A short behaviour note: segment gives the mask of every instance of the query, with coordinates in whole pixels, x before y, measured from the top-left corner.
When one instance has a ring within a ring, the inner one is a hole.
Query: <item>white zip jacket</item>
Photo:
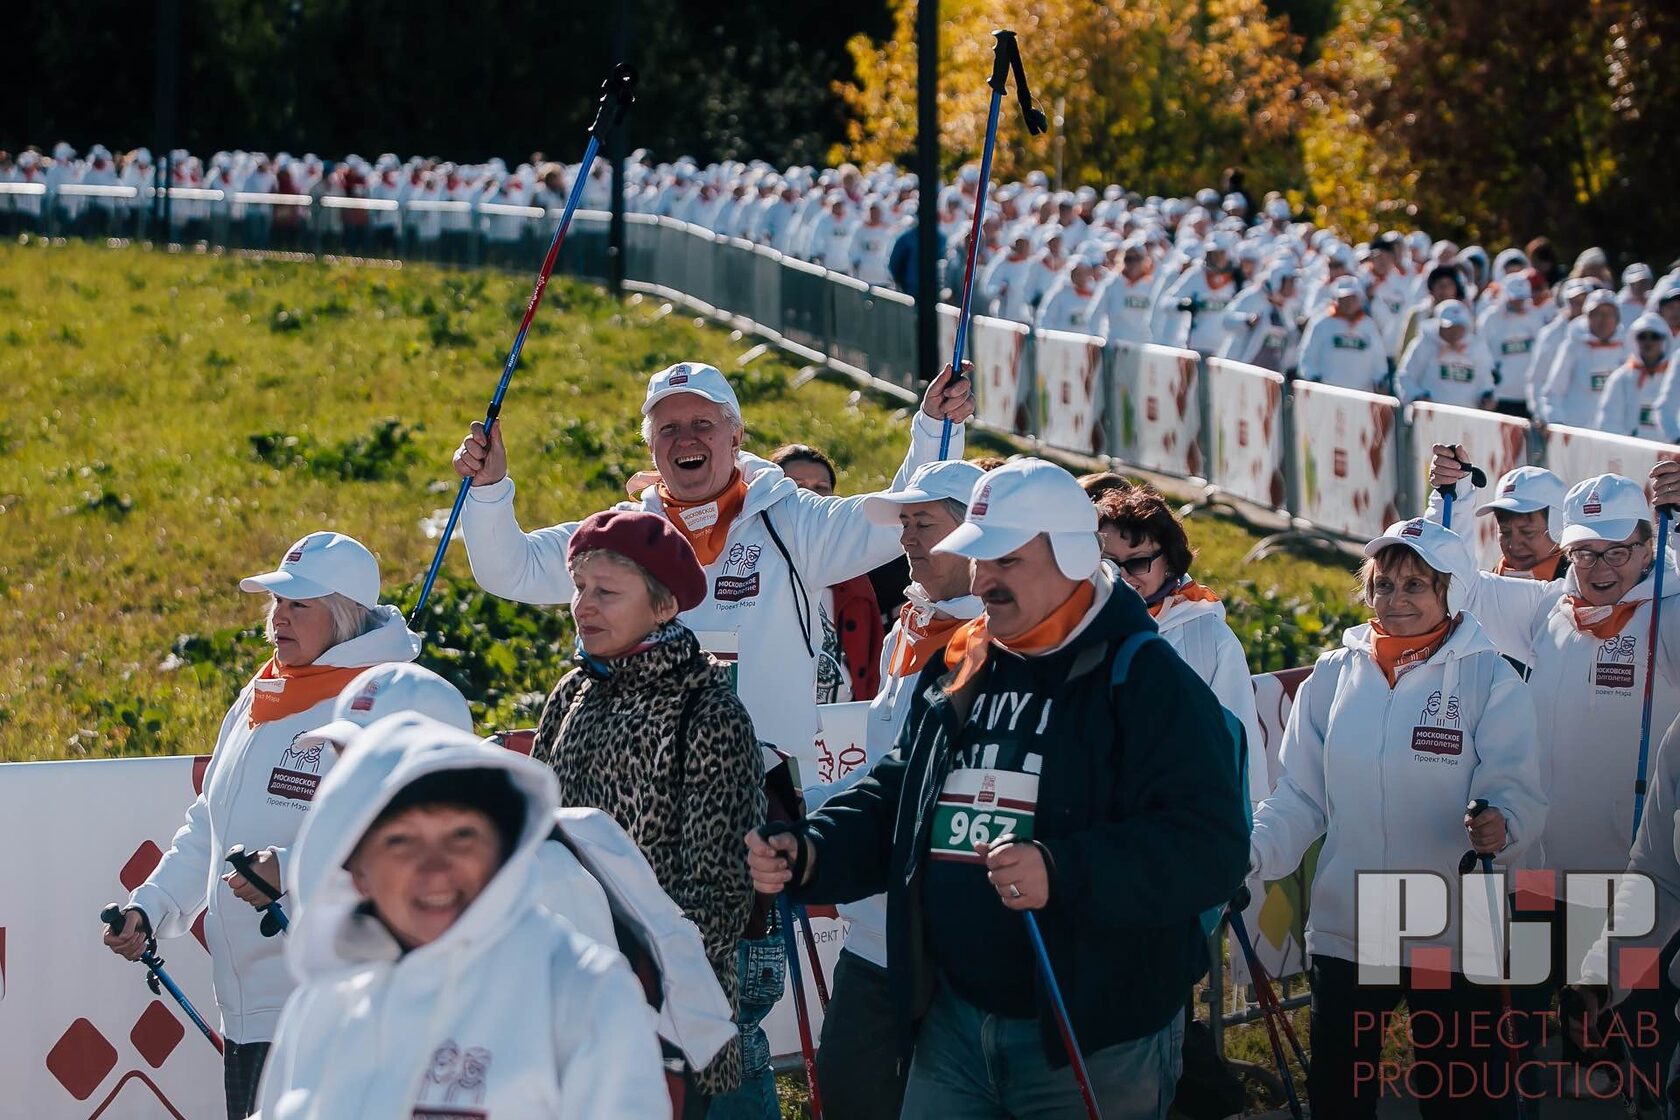
[[[413,1117],[519,1120],[528,1117],[664,1118],[670,1116],[653,1017],[628,966],[617,952],[586,938],[535,901],[537,852],[550,834],[558,793],[553,773],[528,758],[447,732],[424,718],[401,714],[377,722],[351,742],[302,833],[287,884],[299,902],[286,952],[300,986],[286,1006],[263,1076],[260,1098],[264,1120],[408,1120]],[[363,905],[344,864],[382,808],[408,784],[432,772],[501,768],[525,798],[525,821],[517,846],[470,906],[438,940],[406,953]]]
[[[1673,442],[1680,433],[1680,426],[1674,413],[1674,379],[1671,364],[1665,360],[1641,386],[1641,368],[1634,365],[1631,357],[1610,374],[1602,393],[1595,425],[1599,430],[1659,442]]]
[[[1307,380],[1363,392],[1380,392],[1388,371],[1386,352],[1374,321],[1364,314],[1350,321],[1327,311],[1315,316],[1308,324],[1302,337],[1299,367],[1299,375]]]
[[[1280,307],[1273,305],[1263,285],[1253,284],[1243,290],[1227,309],[1224,316],[1225,333],[1219,356],[1248,364],[1261,364],[1281,374],[1298,363],[1301,332],[1296,323],[1295,301],[1290,300]],[[1264,352],[1278,355],[1277,361],[1259,362]]]
[[[1454,586],[1464,583],[1467,609],[1476,615],[1501,651],[1530,667],[1529,685],[1538,717],[1541,775],[1552,797],[1552,809],[1540,851],[1544,867],[1560,871],[1618,869],[1625,864],[1630,843],[1653,583],[1649,574],[1623,600],[1645,600],[1616,636],[1605,641],[1577,628],[1563,595],[1577,590],[1573,569],[1562,579],[1546,583],[1482,572],[1461,580],[1461,573],[1453,572]],[[1666,574],[1651,727],[1666,728],[1680,712],[1680,574],[1671,565]]]
[[[818,729],[813,649],[820,654],[822,635],[817,609],[822,590],[887,562],[899,552],[899,528],[870,523],[862,508],[866,496],[822,497],[800,489],[772,463],[741,451],[736,461],[748,488],[742,511],[730,527],[725,548],[706,570],[708,593],[703,603],[678,618],[694,632],[734,632],[738,639],[739,692],[760,739],[795,750],[813,742]],[[462,520],[470,564],[476,580],[488,593],[532,604],[567,604],[574,591],[565,555],[576,521],[524,533],[513,511],[514,484],[511,478],[470,490]],[[900,490],[917,467],[937,459],[941,424],[916,411],[909,452],[892,484]],[[787,564],[766,527],[766,514],[797,568],[804,595],[797,595]],[[663,512],[656,487],[648,487],[637,502],[620,503],[616,508]],[[964,447],[962,425],[955,425],[949,455],[960,459]]]
[[[1396,393],[1405,404],[1419,400],[1471,409],[1480,407],[1482,400],[1495,392],[1491,358],[1477,336],[1468,333],[1456,347],[1446,344],[1439,335],[1439,323],[1432,321],[1424,325],[1408,345],[1396,374]]]
[[[246,685],[224,719],[201,789],[158,866],[127,900],[145,913],[157,938],[172,938],[188,934],[199,912],[209,906],[204,932],[212,958],[214,991],[225,1037],[240,1044],[270,1040],[292,984],[283,959],[284,937],[264,938],[259,931],[260,915],[221,881],[227,849],[239,843],[252,852],[271,846],[278,848],[282,873],[290,867],[290,847],[321,780],[331,769],[337,756],[319,745],[302,752],[291,751],[292,740],[330,721],[335,696],[292,716],[251,727],[248,719],[254,685]],[[421,646],[394,605],[376,607],[382,622],[376,629],[326,650],[314,664],[321,666],[368,667],[386,662],[413,662]]]
[[[1099,291],[1093,287],[1081,293],[1070,281],[1064,280],[1046,294],[1039,306],[1036,317],[1036,326],[1042,330],[1054,330],[1079,334],[1100,336],[1102,332],[1100,318],[1102,307]]]
[[[1478,320],[1477,331],[1492,358],[1498,373],[1496,400],[1524,404],[1532,411],[1534,407],[1533,362],[1539,334],[1545,325],[1544,317],[1529,304],[1522,313],[1513,313],[1503,300],[1484,311]]]
[[[1292,873],[1315,838],[1326,836],[1316,871],[1307,934],[1308,952],[1357,961],[1357,874],[1396,869],[1434,872],[1456,885],[1458,861],[1469,845],[1462,817],[1470,800],[1483,797],[1506,818],[1509,842],[1495,860],[1508,866],[1540,835],[1549,812],[1535,749],[1535,711],[1526,688],[1470,615],[1461,613],[1453,633],[1431,658],[1401,675],[1392,689],[1373,656],[1370,626],[1360,625],[1344,633],[1343,648],[1323,653],[1296,697],[1283,738],[1281,780],[1254,815],[1250,858],[1260,879],[1277,879]],[[1449,905],[1449,923],[1442,935],[1425,943],[1451,947],[1457,960],[1458,907]]]
[[[1239,719],[1246,734],[1249,798],[1252,807],[1265,799],[1270,788],[1264,736],[1258,722],[1252,679],[1243,648],[1227,622],[1224,603],[1188,600],[1171,595],[1155,620],[1160,634],[1211,689],[1224,707]]]
[[[1102,306],[1101,317],[1105,322],[1107,340],[1142,344],[1152,341],[1150,325],[1157,282],[1156,274],[1152,270],[1142,274],[1134,281],[1128,280],[1123,273],[1116,273],[1101,291],[1100,298]]]
[[[1624,333],[1619,327],[1609,340],[1602,340],[1591,334],[1586,317],[1581,316],[1567,327],[1549,371],[1538,395],[1545,423],[1591,428],[1596,420],[1602,392],[1609,375],[1627,356]]]
[[[1225,327],[1224,312],[1237,295],[1235,283],[1226,275],[1216,287],[1211,281],[1207,266],[1198,264],[1186,270],[1158,300],[1156,324],[1162,332],[1156,339],[1163,344],[1192,349],[1204,354],[1217,354]],[[1178,311],[1179,302],[1193,298],[1200,304],[1194,313]]]

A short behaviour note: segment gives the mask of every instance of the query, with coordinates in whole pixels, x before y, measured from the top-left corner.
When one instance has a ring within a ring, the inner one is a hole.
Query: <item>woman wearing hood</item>
[[[289,546],[276,570],[241,580],[240,590],[271,595],[266,628],[275,653],[240,694],[224,720],[199,795],[160,863],[128,899],[122,933],[105,935],[106,946],[130,960],[138,958],[148,936],[167,938],[187,934],[200,910],[209,907],[203,934],[213,959],[214,990],[226,1043],[224,1067],[228,1117],[239,1120],[252,1112],[259,1077],[281,1009],[292,986],[282,955],[282,940],[262,937],[256,908],[270,900],[255,885],[223,867],[223,855],[236,843],[255,853],[250,867],[275,888],[290,864],[290,849],[320,784],[337,757],[319,743],[301,748],[293,740],[328,722],[338,694],[366,668],[380,663],[413,661],[421,645],[395,607],[379,604],[379,564],[362,544],[338,533],[317,531]]]
[[[1460,948],[1459,906],[1448,901],[1448,921],[1437,937],[1407,940],[1404,955],[1363,943],[1357,925],[1373,917],[1359,887],[1359,873],[1391,867],[1432,874],[1454,885],[1466,845],[1506,866],[1540,836],[1548,814],[1534,742],[1535,707],[1521,681],[1462,604],[1461,572],[1472,563],[1462,540],[1436,523],[1418,519],[1396,523],[1366,546],[1361,584],[1374,619],[1343,634],[1342,648],[1323,653],[1295,699],[1283,738],[1280,781],[1254,815],[1250,868],[1260,879],[1273,880],[1292,874],[1310,845],[1322,835],[1306,937],[1312,975],[1312,1063],[1307,1086],[1315,1116],[1375,1117],[1381,1086],[1358,1070],[1376,1070],[1385,1032],[1376,1028],[1404,997],[1415,1023],[1428,1019],[1442,1030],[1412,1034],[1417,1062],[1407,1079],[1424,1117],[1495,1115],[1500,1100],[1512,1101],[1510,1052],[1487,1026],[1500,1015],[1494,988],[1471,983],[1467,973],[1487,982],[1490,970]],[[1452,1080],[1473,1094],[1445,1091],[1451,1063],[1466,1063],[1474,1076]],[[1465,810],[1474,798],[1490,806],[1472,817]]]
[[[1627,357],[1626,338],[1614,293],[1600,288],[1586,298],[1582,316],[1567,327],[1539,395],[1541,417],[1545,423],[1591,428],[1597,417],[1604,387],[1610,375]]]
[[[1419,400],[1471,409],[1492,409],[1495,387],[1492,358],[1474,331],[1470,309],[1459,300],[1446,300],[1437,305],[1433,316],[1409,342],[1398,367],[1395,393],[1407,405]]]
[[[737,837],[764,820],[763,761],[750,719],[731,682],[731,671],[713,662],[677,614],[694,608],[706,595],[706,575],[687,540],[663,516],[642,510],[613,510],[593,515],[579,524],[567,547],[581,665],[558,683],[543,712],[531,757],[552,767],[566,806],[596,808],[612,816],[642,850],[666,892],[698,927],[719,984],[733,1007],[742,999],[767,1012],[780,993],[738,993],[738,942],[753,907],[752,885]],[[732,1043],[697,1075],[697,1088],[707,1097],[732,1092],[742,1083],[742,1047]],[[763,1040],[751,1020],[748,1040]]]
[[[299,906],[285,952],[300,985],[285,1007],[260,1095],[264,1120],[407,1120],[411,1117],[663,1118],[670,1114],[652,1015],[624,958],[543,909],[536,898],[538,852],[550,835],[558,801],[554,776],[540,764],[423,716],[405,712],[379,721],[355,736],[340,763],[322,784],[285,879]]]
[[[1646,311],[1634,319],[1628,332],[1633,352],[1610,375],[1605,385],[1595,426],[1600,430],[1668,444],[1680,438],[1680,399],[1675,396],[1669,354],[1672,338],[1668,324],[1658,315]]]

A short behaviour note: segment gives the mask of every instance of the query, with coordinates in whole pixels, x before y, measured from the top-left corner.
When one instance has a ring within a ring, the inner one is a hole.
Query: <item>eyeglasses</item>
[[[1633,554],[1634,546],[1623,544],[1600,551],[1584,548],[1573,548],[1566,550],[1565,554],[1571,565],[1577,568],[1590,568],[1602,562],[1612,567],[1619,567],[1628,562]]]
[[[1158,550],[1153,553],[1143,556],[1137,556],[1124,560],[1115,560],[1119,567],[1132,576],[1140,578],[1148,574],[1155,561],[1161,558],[1164,553],[1163,550]]]

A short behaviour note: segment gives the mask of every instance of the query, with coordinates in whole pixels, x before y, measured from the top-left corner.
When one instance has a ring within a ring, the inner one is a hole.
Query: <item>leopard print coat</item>
[[[563,678],[550,695],[541,718],[532,756],[550,765],[558,777],[561,805],[597,808],[611,815],[641,848],[666,892],[698,927],[709,959],[732,1008],[737,1008],[737,943],[755,898],[742,841],[746,833],[764,822],[763,761],[748,714],[732,688],[727,670],[711,662],[690,630],[672,626],[667,639],[613,662],[607,674],[586,663]],[[743,1071],[739,1036],[698,1077],[700,1091],[714,1096],[737,1088]],[[683,708],[691,693],[686,759],[679,775],[676,741]]]

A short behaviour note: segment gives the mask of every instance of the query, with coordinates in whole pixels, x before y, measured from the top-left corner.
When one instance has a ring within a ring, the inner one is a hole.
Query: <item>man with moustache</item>
[[[801,825],[769,826],[746,837],[755,887],[770,894],[788,888],[798,903],[839,903],[888,892],[888,968],[901,1052],[911,1057],[903,1117],[1085,1116],[1024,923],[1010,910],[1035,913],[1105,1117],[1165,1117],[1179,1071],[1184,992],[1204,973],[1207,959],[1198,914],[1229,899],[1245,875],[1247,823],[1232,734],[1216,697],[1158,636],[1141,599],[1102,565],[1095,509],[1073,477],[1056,465],[1029,457],[978,479],[962,524],[931,549],[971,560],[971,588],[985,610],[951,634],[942,657],[922,670],[896,747],[856,785],[835,795]]]

